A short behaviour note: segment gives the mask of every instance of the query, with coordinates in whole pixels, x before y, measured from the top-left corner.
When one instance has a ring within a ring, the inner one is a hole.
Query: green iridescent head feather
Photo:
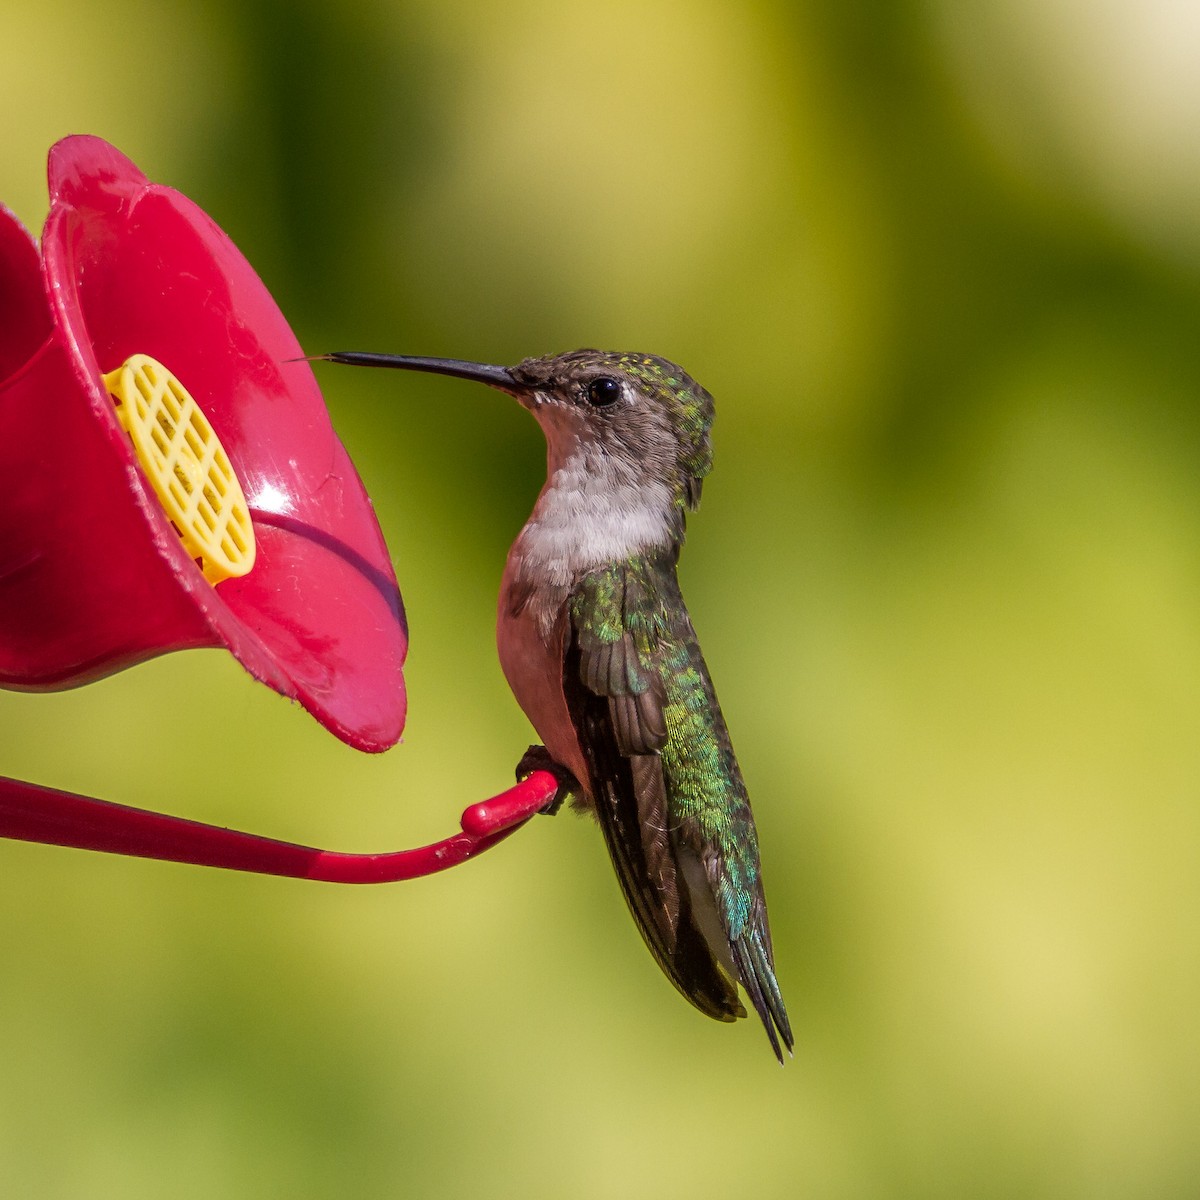
[[[715,410],[711,395],[679,366],[657,355],[584,349],[565,354],[525,360],[511,371],[515,379],[545,395],[573,401],[579,412],[587,412],[587,384],[603,374],[622,378],[647,402],[640,412],[645,421],[627,423],[625,429],[604,430],[602,421],[594,425],[597,437],[609,437],[621,443],[621,449],[635,463],[640,456],[653,461],[656,468],[671,465],[680,506],[694,508],[699,500],[702,480],[712,467],[711,428]]]
[[[680,441],[679,466],[695,482],[698,499],[699,482],[711,471],[712,465],[711,429],[714,417],[714,403],[711,395],[679,366],[661,357],[645,354],[623,353],[617,359],[623,370],[639,381],[644,389],[672,411]]]

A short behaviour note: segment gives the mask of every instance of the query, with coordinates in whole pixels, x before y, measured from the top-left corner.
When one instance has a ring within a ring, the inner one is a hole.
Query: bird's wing
[[[659,597],[636,562],[626,562],[593,573],[580,583],[570,601],[571,626],[564,668],[564,689],[589,769],[589,791],[624,895],[641,933],[659,965],[683,995],[705,1014],[726,1022],[745,1015],[734,979],[717,959],[692,911],[691,894],[676,861],[665,778],[659,753],[667,740],[663,678],[654,668],[664,638],[670,637],[670,624]]]

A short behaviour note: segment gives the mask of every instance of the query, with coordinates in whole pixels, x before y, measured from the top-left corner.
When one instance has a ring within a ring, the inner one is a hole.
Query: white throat
[[[651,548],[669,545],[674,533],[674,501],[668,487],[659,481],[649,483],[614,479],[615,472],[589,470],[583,453],[576,452],[552,470],[529,519],[513,548],[524,570],[532,569],[542,580],[553,585],[570,586],[582,575],[608,562],[618,561]]]

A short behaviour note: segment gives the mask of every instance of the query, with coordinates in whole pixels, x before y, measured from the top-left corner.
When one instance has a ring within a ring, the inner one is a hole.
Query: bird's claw
[[[545,746],[539,745],[531,745],[522,757],[516,768],[516,778],[519,783],[538,770],[550,773],[555,779],[558,785],[554,796],[539,812],[545,815],[555,815],[566,799],[577,792],[579,786],[573,774],[556,762],[550,755]]]

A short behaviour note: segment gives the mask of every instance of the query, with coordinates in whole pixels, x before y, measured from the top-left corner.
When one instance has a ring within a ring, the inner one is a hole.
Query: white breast
[[[548,582],[568,586],[581,575],[605,563],[621,560],[651,547],[669,544],[672,533],[673,498],[664,484],[614,480],[611,474],[589,470],[581,456],[573,456],[551,474],[514,548],[525,570],[531,569]]]

